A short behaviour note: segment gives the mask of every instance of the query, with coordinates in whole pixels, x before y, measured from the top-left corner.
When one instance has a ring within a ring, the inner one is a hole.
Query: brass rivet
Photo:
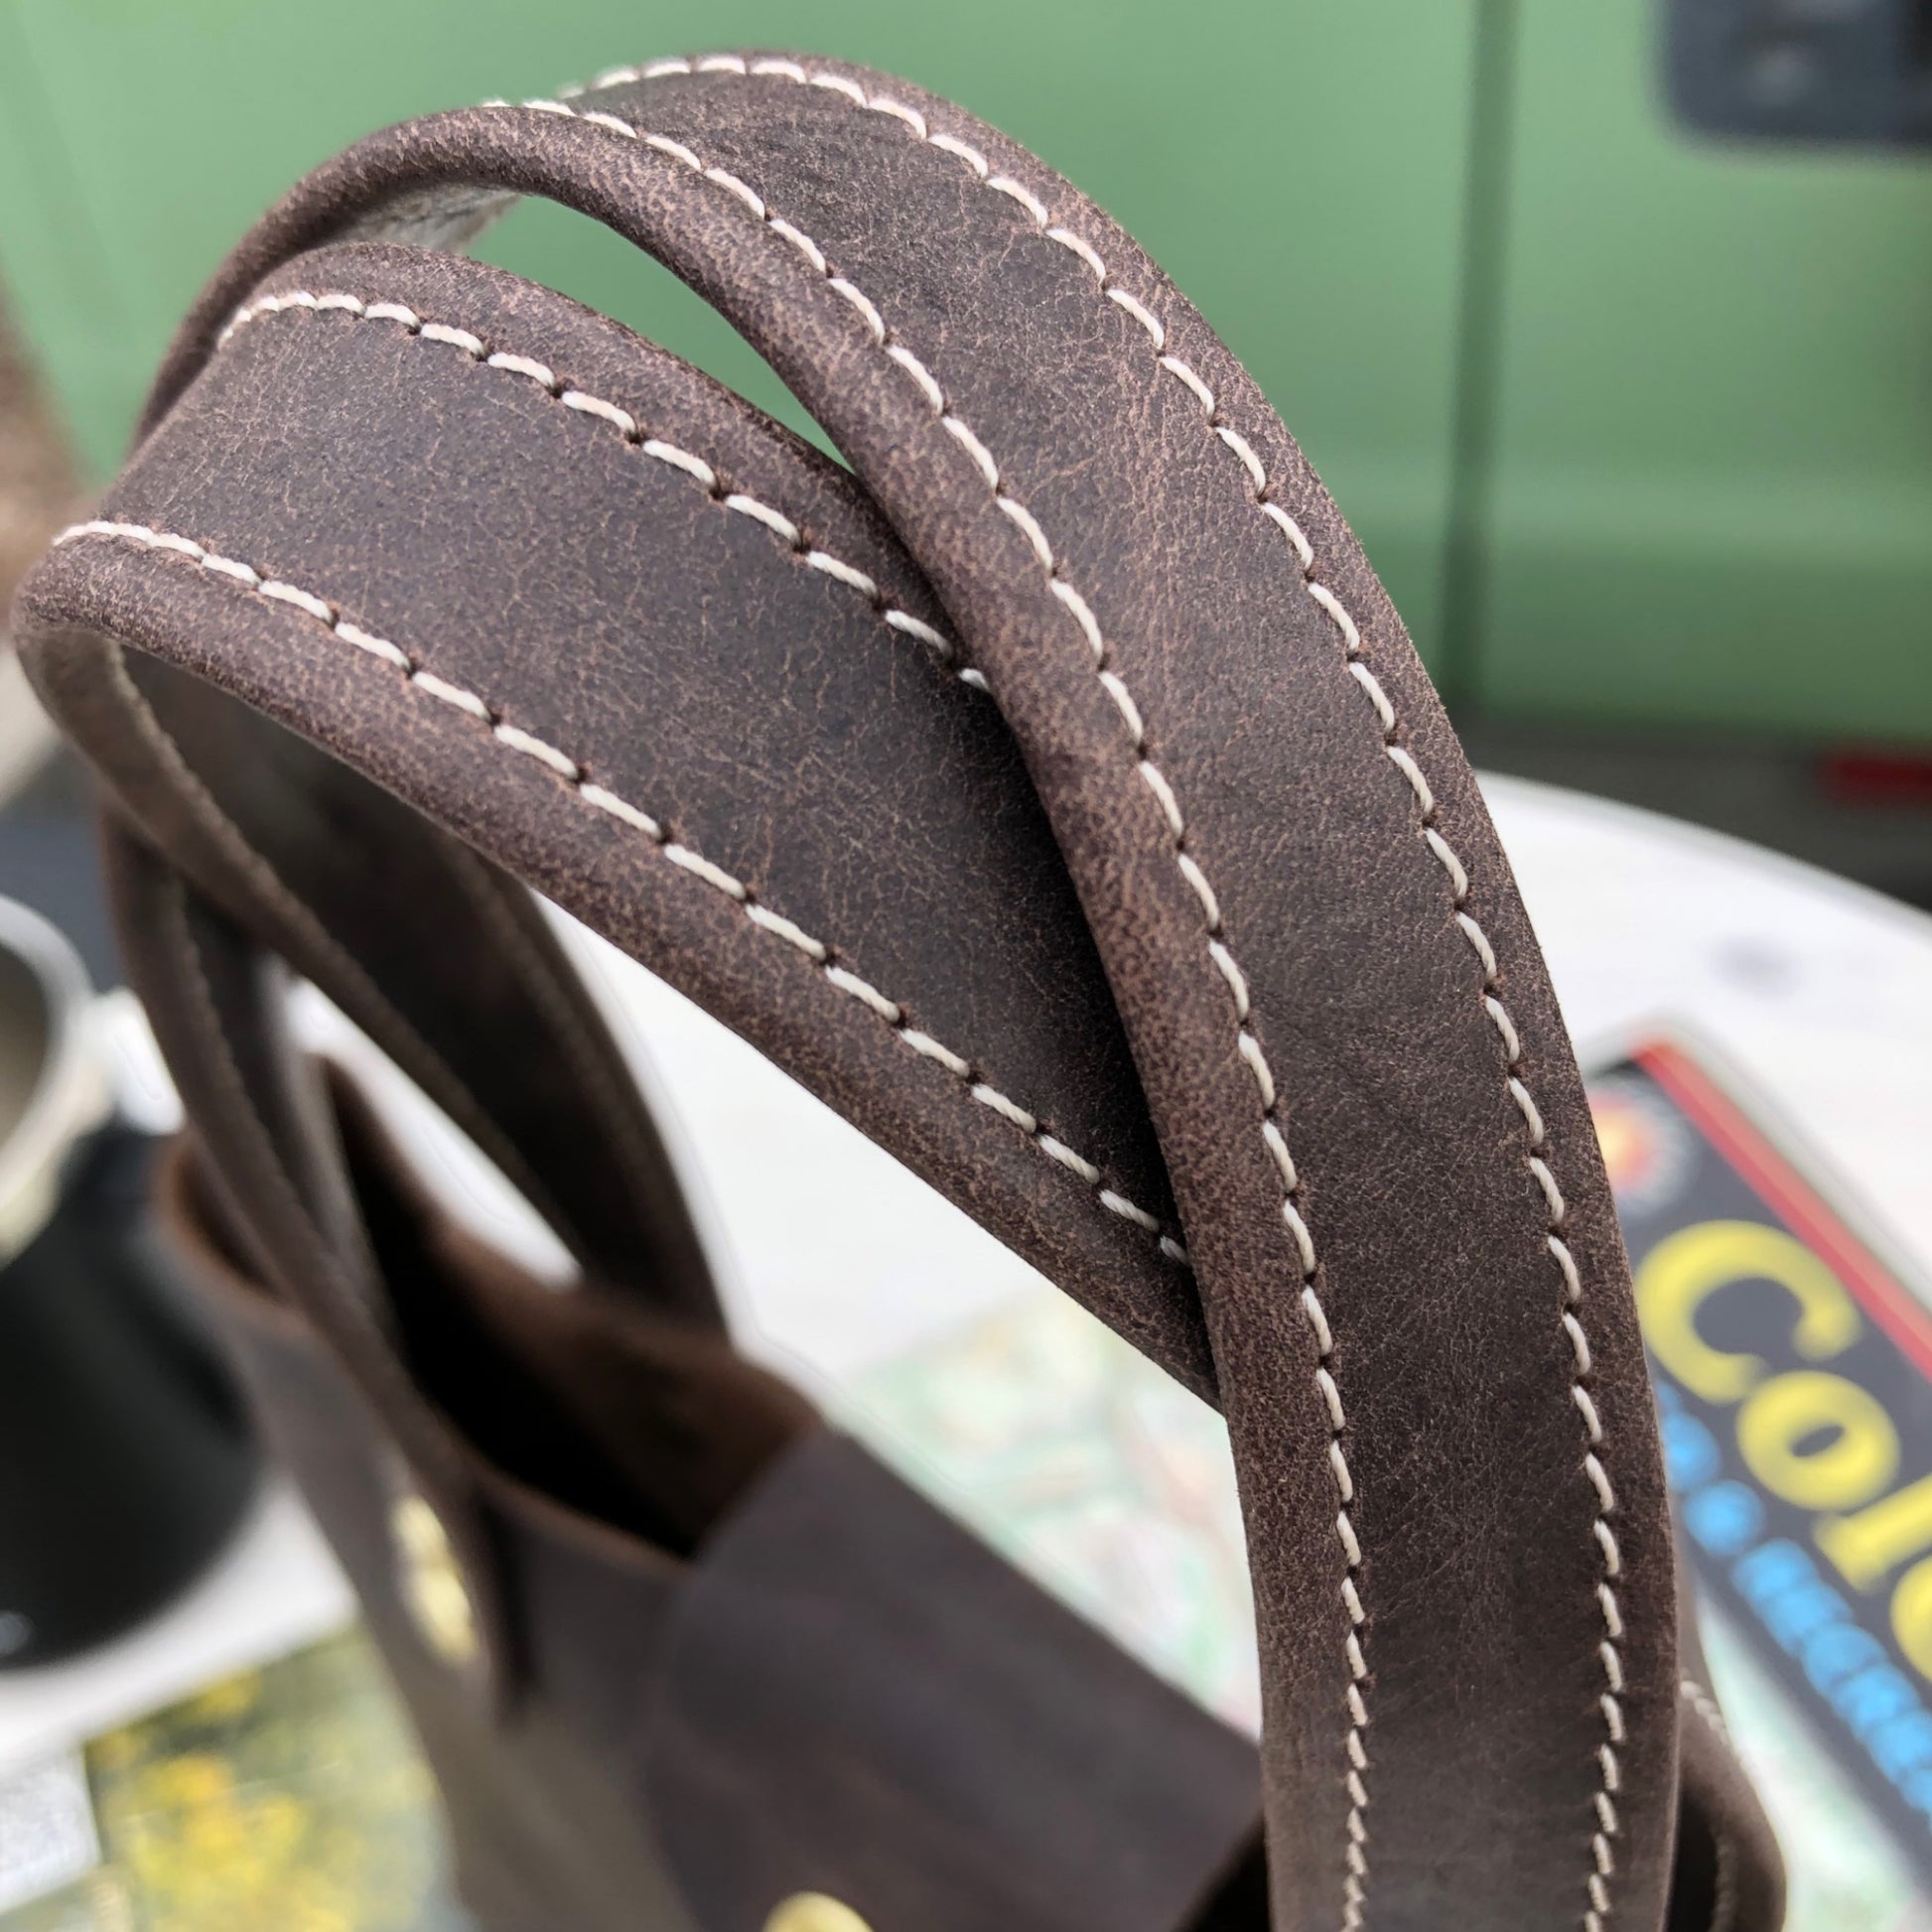
[[[850,1906],[836,1898],[820,1892],[805,1891],[790,1895],[775,1907],[765,1921],[763,1932],[872,1932],[868,1922]]]
[[[399,1562],[402,1596],[425,1643],[445,1663],[459,1667],[473,1662],[480,1648],[474,1607],[442,1521],[424,1497],[410,1493],[398,1499],[391,1512],[390,1527]]]

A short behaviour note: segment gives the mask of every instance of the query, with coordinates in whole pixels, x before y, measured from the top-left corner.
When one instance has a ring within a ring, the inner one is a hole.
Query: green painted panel
[[[1665,123],[1655,66],[1656,9],[1646,0],[1521,0],[1489,511],[1486,594],[1476,605],[1480,699],[1493,712],[1638,722],[1715,723],[1794,734],[1932,738],[1932,165],[1919,158],[1730,149],[1690,140]]]
[[[898,0],[823,0],[809,10],[809,38],[825,51],[914,76],[1007,128],[1112,208],[1188,291],[1266,387],[1343,503],[1422,639],[1435,627],[1449,482],[1457,256],[1473,0],[982,0],[969,10],[915,7]],[[801,9],[775,0],[335,0],[309,7],[250,0],[0,0],[0,270],[95,473],[108,470],[171,324],[242,224],[302,170],[375,124],[439,106],[539,91],[609,65],[695,47],[797,43]],[[774,380],[666,278],[556,209],[520,209],[488,240],[488,255],[613,312],[775,408]]]

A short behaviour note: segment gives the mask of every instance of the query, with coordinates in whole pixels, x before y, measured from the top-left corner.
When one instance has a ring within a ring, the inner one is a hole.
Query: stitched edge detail
[[[1731,1932],[1736,1917],[1736,1861],[1734,1843],[1727,1837],[1718,1832],[1713,1828],[1716,1859],[1713,1910],[1709,1932]],[[1693,1709],[1726,1751],[1734,1750],[1727,1725],[1714,1698],[1696,1681],[1687,1677],[1679,1682],[1680,1695]]]
[[[171,874],[163,888],[164,919],[171,929],[165,935],[186,975],[186,991],[228,1106],[255,1141],[261,1164],[256,1179],[300,1232],[313,1266],[336,1287],[347,1286],[351,1292],[335,1296],[339,1313],[364,1344],[352,1368],[375,1384],[372,1399],[390,1406],[395,1416],[413,1418],[423,1409],[420,1387],[399,1367],[393,1348],[371,1307],[343,1280],[342,1271],[276,1153],[272,1138],[253,1099],[216,1001],[203,948],[191,922],[188,887],[178,874]],[[466,1551],[461,1565],[465,1581],[490,1612],[485,1664],[493,1672],[501,1665],[499,1594],[488,1572],[479,1573]],[[448,1456],[437,1456],[447,1466],[437,1471],[440,1488],[450,1494]],[[420,1426],[407,1432],[417,1438],[411,1449],[422,1451],[424,1431]],[[468,1507],[474,1500],[458,1488],[454,1494]],[[429,1431],[440,1433],[433,1419],[426,1419]],[[408,1454],[415,1475],[416,1455]]]
[[[499,1128],[458,1069],[432,1045],[313,907],[290,888],[266,857],[224,811],[127,671],[124,645],[112,644],[106,670],[139,734],[179,787],[182,800],[201,828],[263,897],[327,958],[344,984],[352,985],[363,1003],[392,1034],[388,1049],[419,1084],[438,1095],[438,1104],[554,1225],[587,1245],[584,1233],[558,1203],[553,1191]]]
[[[1732,1932],[1736,1918],[1735,1847],[1728,1837],[1715,1835],[1716,1865],[1713,1911],[1710,1932]]]
[[[1362,1639],[1366,1616],[1355,1582],[1362,1555],[1349,1513],[1356,1491],[1343,1445],[1347,1424],[1338,1386],[1328,1366],[1334,1342],[1316,1288],[1319,1266],[1311,1232],[1299,1208],[1300,1179],[1276,1115],[1278,1086],[1259,1040],[1250,1029],[1248,983],[1225,938],[1218,901],[1203,871],[1186,848],[1186,822],[1171,782],[1147,753],[1144,718],[1124,681],[1110,668],[1108,644],[1089,603],[1062,573],[1049,539],[1029,507],[1003,486],[1000,465],[982,438],[954,411],[931,369],[896,336],[871,298],[833,267],[821,245],[770,210],[757,191],[738,177],[706,164],[688,146],[631,126],[613,114],[575,108],[562,98],[521,102],[525,109],[583,120],[657,150],[732,196],[804,258],[818,276],[858,314],[874,344],[909,378],[927,406],[979,472],[1000,510],[1024,537],[1047,579],[1050,591],[1071,616],[1087,641],[1095,673],[1126,728],[1139,772],[1167,822],[1177,868],[1202,910],[1208,955],[1227,985],[1234,1009],[1236,1049],[1255,1083],[1259,1101],[1258,1130],[1283,1187],[1281,1212],[1303,1279],[1302,1307],[1318,1355],[1313,1379],[1329,1428],[1328,1460],[1338,1499],[1335,1530],[1345,1564],[1340,1592],[1348,1623],[1343,1652],[1347,1672],[1345,1753],[1344,1932],[1362,1925],[1367,1875],[1367,1713],[1363,1688],[1369,1677]],[[651,69],[615,70],[597,85],[689,71],[765,72],[829,87],[902,121],[923,141],[932,139],[925,120],[913,109],[868,96],[849,79],[810,74],[791,62],[745,62],[737,57],[716,57],[707,63],[656,63]],[[1030,192],[1005,177],[988,177],[983,158],[956,141],[949,150],[967,160],[987,185],[1020,201],[1043,228],[1048,212]],[[1131,298],[1125,305],[1147,326],[1154,320]]]
[[[408,339],[450,346],[480,365],[529,380],[570,411],[613,427],[627,445],[690,478],[714,501],[766,527],[799,561],[859,594],[889,627],[927,646],[963,682],[984,691],[986,681],[976,669],[957,666],[954,641],[925,621],[889,602],[878,583],[867,573],[812,543],[794,519],[746,491],[732,489],[709,461],[665,440],[647,436],[629,410],[573,385],[540,360],[499,348],[470,330],[427,319],[401,301],[366,300],[345,291],[300,289],[262,298],[238,308],[216,340],[217,350],[253,321],[286,313],[342,314],[356,322],[384,322],[398,325]]]
[[[401,647],[345,618],[338,607],[308,591],[262,574],[249,565],[209,550],[187,536],[139,524],[92,519],[67,527],[52,540],[55,548],[85,539],[119,540],[180,557],[264,599],[296,608],[336,636],[402,673],[406,683],[487,728],[496,744],[542,764],[588,806],[645,836],[667,861],[733,901],[752,924],[805,956],[829,983],[877,1015],[910,1050],[942,1067],[966,1088],[971,1098],[1020,1128],[1040,1153],[1087,1183],[1103,1207],[1157,1240],[1163,1254],[1179,1266],[1192,1267],[1184,1247],[1158,1218],[1106,1184],[1101,1170],[1046,1130],[1035,1115],[980,1078],[972,1062],[910,1024],[902,1007],[837,961],[839,953],[760,901],[753,889],[678,840],[658,821],[592,779],[584,766],[564,752],[502,720],[499,712],[477,693],[447,682],[420,668]]]
[[[1689,1703],[1720,1741],[1729,1750],[1733,1748],[1726,1721],[1715,1700],[1699,1683],[1687,1677],[1681,1680],[1679,1688],[1681,1697]]]

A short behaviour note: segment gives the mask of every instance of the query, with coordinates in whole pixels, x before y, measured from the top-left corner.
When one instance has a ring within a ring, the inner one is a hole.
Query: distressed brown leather
[[[517,1679],[510,1608],[472,1468],[406,1408],[353,1181],[297,1065],[273,1050],[273,1003],[233,926],[322,984],[497,1157],[611,1294],[717,1319],[665,1161],[587,1003],[507,879],[525,881],[686,991],[1226,1414],[1243,1491],[1264,1657],[1263,1785],[1277,1925],[1662,1926],[1681,1804],[1697,1811],[1679,1897],[1710,1894],[1719,1841],[1752,1872],[1725,1892],[1737,1926],[1776,1923],[1775,1854],[1697,1756],[1682,1763],[1677,1586],[1654,1423],[1622,1252],[1570,1046],[1505,860],[1440,705],[1352,535],[1250,379],[1125,232],[1015,144],[919,89],[837,65],[733,55],[543,103],[441,114],[376,135],[313,175],[244,241],[186,323],[158,383],[143,440],[90,525],[60,541],[23,589],[18,622],[37,685],[167,864],[123,857],[125,925],[176,922],[145,978],[212,1170],[266,1276],[305,1309],[435,1498],[484,1598],[497,1694]],[[653,252],[729,316],[827,429],[846,470],[617,324],[446,250],[518,193],[565,201]],[[1714,1838],[1699,1791],[1734,1822]]]
[[[873,1922],[1041,1932],[1103,1924],[1160,1932],[1179,1926],[1258,1834],[1253,1750],[1135,1665],[819,1420],[799,1398],[683,1317],[583,1292],[559,1297],[470,1243],[420,1198],[340,1077],[339,1116],[403,1324],[415,1383],[462,1438],[497,1568],[515,1580],[518,1674],[530,1691],[493,1714],[425,1650],[400,1599],[385,1521],[397,1478],[387,1430],[368,1427],[354,1382],[231,1247],[203,1161],[178,1148],[161,1190],[165,1223],[198,1267],[274,1443],[318,1509],[404,1693],[447,1799],[459,1886],[491,1931],[759,1926],[774,1901],[808,1886],[861,1902]]]

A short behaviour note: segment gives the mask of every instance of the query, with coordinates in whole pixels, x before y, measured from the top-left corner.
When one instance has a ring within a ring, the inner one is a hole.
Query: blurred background
[[[1596,1088],[1631,1247],[1703,1208],[1694,1178],[1723,1136],[1658,1084],[1680,1031],[1702,1040],[1741,1119],[1798,1123],[1797,1161],[1910,1296],[1932,1277],[1932,0],[977,0],[969,7],[839,0],[0,0],[0,611],[26,561],[111,475],[171,326],[245,224],[301,173],[380,123],[491,96],[530,97],[618,64],[721,47],[781,46],[901,72],[1012,132],[1131,228],[1256,374],[1361,535],[1478,763]],[[748,1343],[800,1374],[851,1428],[1168,1675],[1237,1722],[1252,1719],[1252,1630],[1219,1424],[639,968],[583,940],[583,955],[653,1057],[739,1278]],[[0,1925],[8,1932],[416,1932],[461,1922],[438,1883],[432,1797],[350,1619],[343,1584],[291,1495],[273,1489],[198,1595],[87,1663],[0,1675]],[[1718,1688],[1794,1857],[1796,1932],[1932,1932],[1932,1835],[1738,1600],[1713,1619]],[[526,203],[483,237],[478,252],[617,316],[814,436],[772,374],[679,284],[585,219]],[[118,979],[94,885],[84,791],[0,652],[0,893],[46,911],[107,988]],[[1728,1422],[1671,1409],[1665,1430],[1680,1495],[1738,1500],[1719,1447]],[[110,997],[122,1104],[151,1132],[172,1119],[164,1075],[140,1061],[139,1020]],[[1932,1383],[1916,1376],[1897,1411],[1909,1453],[1932,1457]],[[1823,868],[1827,879],[1686,829],[1685,821]]]
[[[49,499],[107,476],[173,321],[244,224],[301,172],[378,123],[494,94],[521,96],[666,50],[757,44],[812,49],[911,75],[1015,134],[1120,217],[1214,323],[1304,443],[1391,590],[1479,761],[1650,804],[1787,849],[1921,904],[1932,904],[1932,13],[1923,0],[982,0],[966,9],[867,0],[0,0],[0,286],[23,364],[2,380],[0,573]],[[483,252],[621,316],[804,428],[770,376],[685,292],[586,221],[527,205],[484,240]]]

